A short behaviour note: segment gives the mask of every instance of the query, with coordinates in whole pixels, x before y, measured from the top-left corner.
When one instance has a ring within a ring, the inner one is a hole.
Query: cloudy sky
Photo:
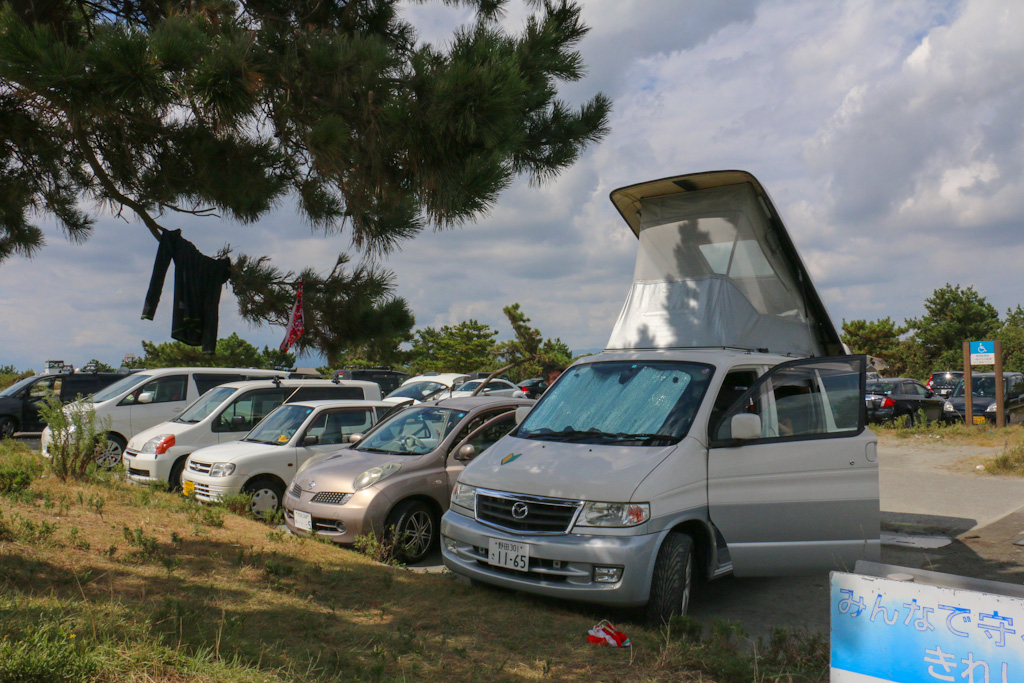
[[[516,301],[546,336],[559,337],[577,352],[600,350],[606,342],[631,280],[636,242],[607,199],[610,190],[645,180],[712,169],[744,169],[758,177],[772,195],[835,321],[888,316],[898,321],[922,314],[924,298],[947,282],[973,286],[1001,311],[1024,302],[1024,22],[1024,3],[999,0],[957,2],[690,0],[581,0],[591,32],[579,47],[589,68],[586,80],[562,88],[564,98],[578,103],[600,90],[614,100],[610,134],[554,182],[537,189],[521,183],[509,188],[489,215],[457,231],[423,234],[386,260],[422,328],[477,319],[511,336],[500,308]],[[85,246],[69,244],[48,224],[48,244],[34,260],[14,258],[0,265],[0,363],[40,370],[48,357],[80,364],[94,357],[115,365],[127,353],[141,353],[140,340],[169,341],[171,276],[154,322],[139,319],[157,245],[139,223],[104,217]],[[281,268],[330,267],[337,252],[348,250],[347,237],[320,238],[285,208],[252,226],[228,225],[212,219],[166,219],[207,254],[229,242],[237,251],[272,254]],[[408,9],[424,40],[440,44],[470,13],[431,2]],[[235,332],[259,346],[279,344],[283,329],[250,327],[238,318],[230,288],[222,296],[220,337]],[[510,31],[522,28],[526,10],[516,5],[504,20]],[[319,358],[303,358],[299,365],[317,365]]]

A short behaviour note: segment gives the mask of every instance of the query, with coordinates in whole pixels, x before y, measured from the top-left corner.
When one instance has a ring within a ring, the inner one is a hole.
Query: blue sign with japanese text
[[[995,363],[995,345],[993,341],[977,341],[975,342],[969,342],[970,354],[970,365],[991,365]]]
[[[968,683],[1018,683],[1024,680],[1024,599],[974,591],[837,572],[833,572],[831,584],[831,682],[836,683],[933,683],[937,681]]]

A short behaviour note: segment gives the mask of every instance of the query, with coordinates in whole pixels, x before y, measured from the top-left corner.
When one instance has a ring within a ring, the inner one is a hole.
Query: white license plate
[[[495,566],[526,572],[529,567],[529,545],[525,543],[520,543],[491,538],[488,547],[488,563]]]
[[[294,513],[294,520],[297,528],[307,531],[312,531],[312,518],[311,514],[303,511],[295,510]]]

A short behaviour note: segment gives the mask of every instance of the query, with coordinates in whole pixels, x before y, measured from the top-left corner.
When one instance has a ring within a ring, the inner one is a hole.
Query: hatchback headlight
[[[213,477],[223,477],[228,476],[234,473],[236,466],[234,463],[229,463],[221,462],[219,463],[215,463],[210,467],[209,475]]]
[[[954,412],[955,410],[953,406],[950,402],[945,402],[943,406],[944,413],[945,412]]]
[[[460,483],[457,483],[452,492],[451,499],[451,505],[465,509],[471,513],[475,513],[475,507],[476,487]]]
[[[638,525],[650,520],[650,507],[648,503],[628,503],[586,502],[577,522],[577,526],[608,527],[630,527]]]
[[[401,463],[389,463],[382,466],[372,468],[362,473],[355,479],[354,486],[354,491],[358,491],[373,485],[383,480],[397,472],[401,468]]]
[[[153,454],[160,455],[166,453],[169,448],[175,445],[175,434],[160,434],[147,441],[140,450],[140,453],[147,454]]]
[[[985,412],[995,412],[997,409],[997,402],[993,402],[986,408]]]

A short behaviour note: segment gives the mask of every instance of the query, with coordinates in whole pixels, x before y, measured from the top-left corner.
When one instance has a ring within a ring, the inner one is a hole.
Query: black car
[[[517,385],[527,396],[527,398],[535,399],[540,397],[544,392],[548,386],[543,378],[532,378],[518,382]]]
[[[996,423],[996,385],[994,373],[972,373],[972,412],[974,424]],[[1004,414],[1005,424],[1024,422],[1024,374],[1017,372],[1003,372]],[[946,401],[943,412],[944,421],[952,423],[965,421],[966,414],[965,389],[965,382],[961,381]]]
[[[386,396],[399,387],[409,376],[408,374],[388,368],[355,368],[335,371],[335,378],[346,380],[360,380],[376,382],[380,387],[382,396]]]
[[[928,389],[943,397],[948,397],[954,390],[963,377],[963,371],[946,370],[932,373],[925,384]]]
[[[69,403],[79,396],[88,396],[125,377],[127,373],[83,372],[34,375],[23,379],[0,392],[0,438],[10,437],[16,432],[41,432],[45,426],[40,415],[39,409],[44,398],[52,393],[57,394],[63,403]]]
[[[886,378],[880,381],[867,383],[865,399],[868,421],[872,423],[882,423],[906,416],[912,426],[920,416],[918,411],[922,411],[927,424],[943,418],[944,399],[936,395],[917,380],[905,378]]]

